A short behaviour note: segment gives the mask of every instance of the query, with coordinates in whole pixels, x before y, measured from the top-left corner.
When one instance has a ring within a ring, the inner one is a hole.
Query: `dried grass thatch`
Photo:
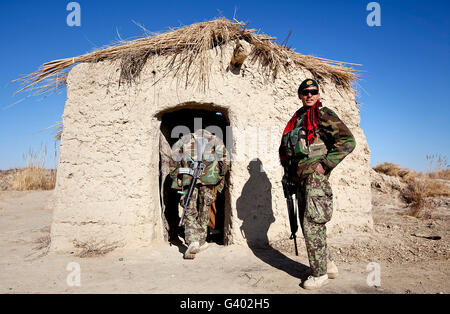
[[[16,80],[21,82],[25,86],[18,91],[35,90],[37,94],[47,92],[64,86],[68,73],[73,65],[82,62],[97,62],[105,60],[121,60],[121,67],[120,82],[133,82],[138,76],[150,56],[159,55],[172,57],[166,74],[171,73],[175,76],[185,78],[187,85],[195,82],[205,89],[209,86],[209,67],[210,63],[208,51],[214,48],[219,48],[229,42],[237,39],[244,40],[251,44],[252,50],[248,58],[253,62],[259,61],[262,66],[261,70],[275,79],[280,72],[288,73],[292,68],[301,67],[310,71],[318,81],[329,78],[336,84],[345,88],[350,88],[352,81],[356,79],[358,71],[345,66],[353,64],[329,60],[297,53],[283,45],[277,44],[272,40],[276,39],[263,34],[257,34],[255,30],[249,29],[241,22],[221,18],[214,20],[195,24],[185,27],[172,30],[168,32],[128,42],[122,41],[116,45],[77,57],[57,60],[46,63],[35,72]]]

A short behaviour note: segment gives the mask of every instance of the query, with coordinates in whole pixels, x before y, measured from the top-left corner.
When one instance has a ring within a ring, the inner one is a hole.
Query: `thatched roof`
[[[259,61],[262,65],[261,70],[275,79],[281,72],[289,73],[292,68],[299,67],[309,70],[318,81],[329,78],[336,84],[345,88],[350,88],[352,82],[357,78],[357,71],[344,65],[356,65],[348,63],[329,60],[312,56],[302,55],[285,46],[274,42],[275,38],[262,34],[257,34],[256,30],[250,29],[243,23],[236,21],[231,21],[225,18],[199,23],[169,31],[165,33],[130,41],[122,41],[115,45],[76,57],[57,60],[43,64],[38,70],[17,80],[25,86],[17,92],[28,90],[33,90],[38,94],[64,86],[69,71],[75,64],[83,62],[97,62],[105,60],[121,60],[121,70],[120,81],[133,82],[138,76],[150,56],[161,55],[172,57],[167,72],[182,77],[186,77],[186,82],[193,77],[203,88],[207,88],[209,80],[209,49],[218,48],[231,41],[244,40],[251,44],[252,49],[248,58],[252,61]]]

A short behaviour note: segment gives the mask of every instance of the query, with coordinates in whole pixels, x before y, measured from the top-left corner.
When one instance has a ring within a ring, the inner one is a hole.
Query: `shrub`
[[[438,154],[426,156],[428,163],[428,171],[425,173],[420,173],[409,169],[401,168],[396,163],[385,162],[372,168],[378,172],[386,175],[398,177],[406,183],[406,187],[402,191],[401,196],[409,205],[409,215],[416,217],[424,217],[431,214],[426,209],[431,210],[434,204],[427,198],[434,197],[450,197],[450,192],[449,185],[444,181],[435,179],[450,180],[450,171],[446,157]]]
[[[23,191],[32,190],[49,190],[54,189],[56,180],[56,170],[49,170],[44,168],[45,164],[47,149],[41,145],[40,149],[37,152],[30,148],[26,155],[25,153],[23,157],[26,165],[25,168],[19,169],[16,174],[13,185],[14,185],[14,189]]]
[[[119,242],[109,243],[102,241],[98,242],[93,240],[84,242],[75,240],[73,243],[76,248],[81,249],[81,251],[76,255],[81,258],[101,256],[106,254],[112,251],[121,246]]]
[[[397,164],[388,162],[384,162],[384,163],[378,165],[372,168],[376,171],[390,176],[396,176],[401,178],[405,178],[410,177],[417,175],[418,174],[414,171],[408,169],[400,168]]]
[[[428,155],[426,156],[428,163],[428,176],[433,179],[444,179],[449,180],[450,178],[450,171],[448,163],[447,157],[439,154],[434,154],[432,155]]]
[[[427,198],[433,197],[437,197],[441,196],[448,197],[450,196],[450,191],[448,187],[445,183],[429,179],[423,178],[415,178],[407,181],[407,185],[406,189],[402,192],[402,196],[409,205],[410,209],[408,214],[415,217],[422,217],[425,209],[427,208],[431,209],[433,205]]]

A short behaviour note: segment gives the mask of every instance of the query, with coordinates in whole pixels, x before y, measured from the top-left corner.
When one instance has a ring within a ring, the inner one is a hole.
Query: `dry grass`
[[[428,174],[428,176],[432,179],[439,179],[450,180],[450,169],[447,169],[445,170],[434,171],[434,172]]]
[[[103,241],[99,242],[93,241],[82,242],[77,240],[73,242],[75,247],[82,250],[76,255],[79,257],[84,258],[100,256],[104,255],[112,251],[121,246],[120,243],[116,242],[112,243],[108,243]]]
[[[35,95],[57,89],[65,84],[68,73],[73,65],[83,62],[97,62],[105,60],[121,60],[120,82],[133,83],[151,56],[170,56],[165,75],[170,73],[179,78],[184,78],[186,86],[196,83],[199,88],[207,89],[209,82],[210,63],[209,49],[219,49],[227,43],[237,40],[244,40],[251,44],[252,49],[248,59],[254,62],[258,61],[262,65],[261,72],[275,79],[280,72],[288,73],[294,68],[303,68],[309,70],[319,82],[325,79],[329,79],[339,86],[346,88],[350,88],[352,82],[357,78],[357,71],[343,65],[356,65],[348,63],[299,54],[287,47],[273,42],[275,38],[262,34],[256,34],[256,30],[248,29],[244,23],[223,18],[171,30],[165,33],[147,37],[128,42],[121,41],[115,45],[77,57],[57,60],[46,63],[35,72],[16,80],[21,82],[25,86],[17,92],[28,90],[37,90]]]
[[[426,182],[427,181],[414,179],[415,180],[409,180],[408,183],[407,188],[403,191],[402,196],[409,205],[409,211],[407,215],[415,217],[420,217],[423,209],[429,205],[426,199],[429,189]]]
[[[42,254],[44,255],[48,253],[50,246],[51,242],[51,238],[50,234],[45,235],[37,239],[34,243],[38,245],[32,249],[38,251],[41,251],[39,250],[44,250]]]
[[[423,178],[417,178],[415,179],[411,179],[407,181],[407,188],[403,191],[402,195],[405,200],[409,205],[409,211],[408,215],[416,217],[422,217],[427,218],[430,214],[430,210],[433,210],[433,205],[429,198],[436,197],[450,197],[450,191],[448,185],[445,183],[431,179]]]
[[[450,171],[447,157],[440,154],[431,154],[433,155],[428,155],[426,156],[428,163],[428,172],[427,174],[429,178],[436,179],[441,179],[450,180]]]
[[[409,204],[409,210],[408,215],[412,216],[425,218],[430,217],[430,211],[434,208],[430,198],[435,197],[450,197],[450,192],[449,185],[444,180],[450,180],[450,169],[448,169],[447,159],[439,155],[428,155],[427,158],[429,165],[429,170],[425,173],[418,172],[404,168],[400,168],[397,164],[385,162],[372,168],[376,171],[388,175],[398,177],[407,184],[406,188],[402,191],[401,195],[405,201]]]
[[[386,175],[398,177],[404,180],[407,180],[419,176],[419,173],[416,172],[412,170],[404,168],[400,168],[397,164],[388,162],[384,162],[384,163],[378,165],[372,168],[376,171],[380,173],[386,174]]]
[[[45,169],[45,163],[47,151],[46,148],[41,146],[39,150],[35,151],[30,148],[27,154],[24,155],[23,158],[26,164],[25,168],[19,169],[17,170],[13,185],[14,189],[22,191],[35,190],[50,190],[54,189],[56,180],[56,170],[51,170]]]
[[[25,256],[28,260],[34,260],[38,258],[40,258],[48,254],[48,253],[50,249],[51,241],[51,237],[48,229],[48,231],[40,230],[49,233],[41,237],[32,242],[37,245],[33,248],[31,253]]]
[[[400,168],[398,164],[387,162],[385,162],[372,168],[376,171],[390,176],[400,177],[405,182],[409,180],[418,178],[427,179],[439,179],[450,180],[450,169],[448,169],[448,166],[445,162],[445,167],[444,165],[445,159],[440,156],[436,164],[427,156],[430,165],[428,171],[424,173],[412,170],[405,168]]]

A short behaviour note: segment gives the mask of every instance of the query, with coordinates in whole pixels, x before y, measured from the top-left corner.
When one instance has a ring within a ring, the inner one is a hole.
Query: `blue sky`
[[[401,166],[423,171],[427,169],[426,154],[450,155],[450,133],[449,128],[450,104],[449,87],[450,63],[449,17],[450,1],[380,0],[381,26],[369,27],[366,22],[368,0],[324,1],[283,1],[137,1],[91,0],[77,1],[81,7],[81,27],[69,27],[66,23],[68,1],[1,0],[0,5],[0,29],[2,41],[0,54],[0,170],[23,166],[22,155],[32,148],[37,151],[41,145],[47,146],[48,153],[47,167],[53,167],[54,129],[40,131],[61,120],[66,96],[65,91],[46,97],[31,97],[23,99],[27,94],[12,95],[20,87],[10,81],[35,70],[44,62],[84,54],[118,40],[118,33],[124,40],[143,36],[143,31],[131,21],[143,24],[147,30],[158,32],[173,27],[205,21],[220,16],[250,22],[250,27],[277,38],[281,43],[292,29],[289,45],[298,52],[326,58],[363,64],[361,68],[369,77],[358,81],[361,107],[361,124],[372,152],[371,165],[386,161],[395,162]]]

